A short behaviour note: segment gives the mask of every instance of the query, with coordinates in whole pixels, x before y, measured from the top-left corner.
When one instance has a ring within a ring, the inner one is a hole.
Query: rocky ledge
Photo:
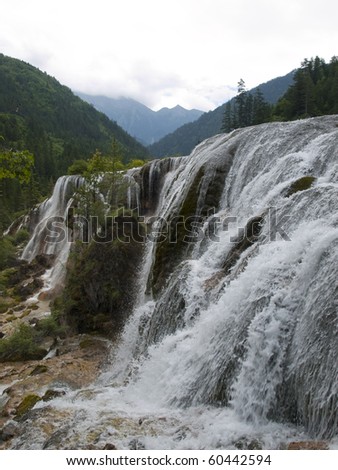
[[[53,356],[39,361],[10,362],[1,364],[0,381],[0,449],[9,448],[12,438],[20,434],[20,419],[40,400],[47,401],[65,393],[66,389],[76,390],[93,383],[101,372],[106,362],[110,343],[103,338],[86,335],[79,335],[59,341]]]

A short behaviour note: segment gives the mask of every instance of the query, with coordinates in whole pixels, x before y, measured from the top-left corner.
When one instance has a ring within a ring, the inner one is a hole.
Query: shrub
[[[33,328],[25,324],[21,324],[15,332],[11,336],[0,341],[0,362],[9,361],[35,360],[42,359],[47,354],[46,350],[39,347],[36,343],[36,334]]]
[[[65,329],[59,325],[59,324],[57,320],[53,314],[40,320],[38,322],[36,326],[36,329],[39,336],[44,337],[49,336],[53,338],[64,335],[65,331]]]
[[[81,175],[85,174],[88,170],[88,162],[82,159],[78,160],[75,160],[69,167],[67,171],[67,174],[72,175]]]
[[[14,245],[19,245],[29,240],[30,235],[27,229],[20,229],[15,235],[13,241]]]
[[[8,237],[2,237],[4,238],[0,238],[0,270],[2,270],[12,265],[12,264],[15,260],[15,247],[12,242],[12,240]]]

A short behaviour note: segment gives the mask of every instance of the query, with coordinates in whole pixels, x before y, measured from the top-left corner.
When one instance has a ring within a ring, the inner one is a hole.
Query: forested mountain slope
[[[217,134],[221,131],[223,119],[226,107],[226,102],[214,110],[204,114],[198,119],[192,123],[186,124],[149,147],[151,154],[157,157],[179,154],[182,155],[188,155],[196,145],[205,139]],[[293,71],[284,76],[276,78],[250,90],[254,93],[259,88],[267,102],[273,105],[284,94],[292,82],[294,72]]]
[[[62,85],[54,78],[25,62],[0,54],[0,134],[2,138],[0,144],[2,149],[28,149],[34,156],[34,177],[25,195],[15,181],[1,181],[2,204],[0,216],[4,218],[7,213],[15,211],[35,202],[35,199],[45,192],[49,182],[53,183],[56,177],[66,173],[68,167],[76,159],[86,159],[97,149],[103,152],[108,152],[114,139],[118,142],[122,158],[126,161],[132,158],[148,156],[147,150],[115,123],[73,94],[70,89]]]

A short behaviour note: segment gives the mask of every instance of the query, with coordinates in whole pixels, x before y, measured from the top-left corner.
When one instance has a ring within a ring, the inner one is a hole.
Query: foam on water
[[[53,407],[71,413],[72,433],[65,431],[70,441],[85,446],[94,428],[99,442],[113,441],[118,448],[129,448],[131,439],[137,439],[148,449],[194,449],[233,448],[241,441],[258,440],[264,448],[280,448],[288,439],[333,438],[337,432],[337,406],[338,386],[336,373],[338,306],[337,276],[338,256],[338,145],[337,116],[332,116],[288,123],[266,124],[211,138],[199,145],[190,156],[181,158],[177,165],[166,165],[164,174],[159,179],[160,164],[154,162],[149,176],[161,181],[162,188],[154,214],[168,220],[178,214],[189,191],[198,176],[196,215],[202,214],[214,181],[224,181],[215,213],[204,219],[203,232],[212,216],[218,221],[216,236],[197,241],[184,260],[178,263],[160,291],[154,297],[149,286],[158,246],[156,241],[149,241],[140,278],[138,302],[126,325],[108,368],[91,390],[70,393],[61,399],[54,400]],[[254,216],[260,220],[260,229],[255,239],[247,245],[238,242],[240,232]],[[300,178],[309,175],[314,178],[312,185],[299,192],[287,193],[292,184]],[[42,446],[44,437],[36,437],[33,443],[27,434],[24,446]],[[147,190],[151,193],[154,187],[148,180]],[[224,225],[224,217],[235,218]],[[229,265],[229,254],[234,257]]]

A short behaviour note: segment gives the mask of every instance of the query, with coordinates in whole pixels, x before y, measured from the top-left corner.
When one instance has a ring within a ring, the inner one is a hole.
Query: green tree
[[[108,213],[118,209],[120,205],[124,203],[127,186],[124,176],[125,165],[123,165],[121,155],[117,141],[114,139],[111,146],[111,151],[109,155],[103,155],[97,150],[87,162],[87,166],[85,171],[83,171],[84,183],[76,191],[74,199],[76,208],[76,214],[82,216],[82,220],[86,225],[83,229],[83,237],[86,241],[92,236],[97,234],[100,227],[105,225],[105,218]]]
[[[88,163],[86,160],[80,159],[78,160],[76,160],[68,167],[67,174],[72,175],[84,175],[88,170]]]
[[[0,147],[0,196],[1,200],[0,211],[0,233],[7,226],[10,224],[13,211],[17,209],[23,201],[21,187],[25,187],[30,183],[34,161],[33,155],[28,150],[13,150]],[[4,138],[0,136],[1,143],[4,143]]]
[[[272,118],[275,120],[290,120],[328,114],[334,114],[338,112],[338,61],[336,57],[332,58],[329,64],[326,64],[324,60],[318,57],[303,60],[300,68],[294,73],[294,83],[287,91],[283,97],[279,100],[274,109]]]
[[[253,108],[252,121],[252,125],[254,125],[262,123],[267,122],[270,120],[271,116],[271,107],[265,100],[262,92],[261,91],[258,87],[253,96]]]
[[[231,131],[233,128],[233,120],[232,109],[231,100],[226,103],[223,118],[221,131],[226,133]]]
[[[21,151],[5,150],[0,151],[0,180],[5,179],[18,179],[20,183],[28,183],[31,177],[31,173],[34,162],[34,157],[29,151],[25,150]]]
[[[247,110],[246,105],[248,93],[247,92],[244,80],[241,78],[238,83],[238,87],[237,90],[238,92],[235,98],[236,103],[237,107],[237,117],[238,121],[236,127],[245,127],[247,124],[248,119],[247,118]]]
[[[132,159],[126,166],[126,168],[130,169],[138,167],[142,167],[146,162],[146,160],[138,159]]]

